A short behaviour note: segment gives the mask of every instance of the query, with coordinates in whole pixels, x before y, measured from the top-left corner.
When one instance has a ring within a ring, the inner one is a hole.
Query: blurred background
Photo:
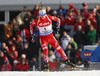
[[[61,22],[61,25],[59,34],[57,34],[56,23],[57,22],[52,21],[53,29],[53,33],[56,38],[67,55],[71,61],[73,63],[80,68],[75,69],[71,69],[73,68],[65,65],[62,58],[61,57],[51,45],[48,45],[49,51],[49,58],[50,62],[49,63],[50,71],[55,71],[72,70],[76,70],[83,69],[81,70],[96,69],[100,69],[98,66],[99,66],[100,58],[100,32],[100,0],[0,0],[0,70],[3,71],[29,71],[27,70],[36,71],[43,71],[44,69],[44,61],[43,57],[44,55],[40,45],[39,38],[39,33],[38,26],[34,26],[34,40],[31,41],[29,26],[32,21],[38,17],[38,13],[41,1],[46,8],[47,14],[47,15],[51,15],[60,18]]]

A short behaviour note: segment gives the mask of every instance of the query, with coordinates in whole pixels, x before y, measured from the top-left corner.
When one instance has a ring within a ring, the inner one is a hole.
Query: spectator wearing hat
[[[14,71],[18,71],[17,67],[19,62],[16,60],[15,61],[14,59],[13,64],[12,70]]]
[[[19,69],[21,71],[28,71],[29,70],[29,66],[28,61],[26,58],[26,56],[27,55],[23,54],[22,53],[21,58],[17,67],[17,69]]]
[[[69,8],[67,12],[67,16],[69,13],[70,12],[72,12],[76,15],[78,15],[78,9],[77,11],[76,7],[74,7],[73,3],[70,3],[69,6]]]
[[[83,7],[83,11],[79,14],[82,16],[83,22],[86,22],[89,15],[88,8],[88,6],[86,2],[85,1],[82,5]]]

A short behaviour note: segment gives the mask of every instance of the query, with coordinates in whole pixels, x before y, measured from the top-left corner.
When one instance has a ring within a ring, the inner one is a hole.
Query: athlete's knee
[[[48,47],[46,46],[41,48],[44,50],[48,49]]]
[[[55,49],[58,50],[62,48],[59,46]]]

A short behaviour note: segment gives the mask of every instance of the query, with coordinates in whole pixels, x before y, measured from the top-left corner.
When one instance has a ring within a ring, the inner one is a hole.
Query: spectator
[[[66,24],[65,28],[66,30],[70,30],[69,35],[72,36],[73,36],[73,32],[75,20],[75,17],[73,16],[73,12],[69,12],[69,14],[66,18]]]
[[[55,58],[54,52],[51,50],[49,52],[49,61],[52,62],[53,62],[53,61]]]
[[[58,64],[58,61],[54,59],[53,58],[53,62],[49,62],[49,65],[50,71],[57,71],[57,70],[58,66],[57,68]]]
[[[95,6],[96,12],[96,16],[95,16],[97,23],[98,32],[98,36],[100,39],[100,9],[98,5]]]
[[[74,36],[73,36],[75,41],[78,45],[79,46],[77,47],[82,46],[85,44],[85,35],[83,31],[82,32],[82,27],[80,26],[78,26],[78,30],[75,32]]]
[[[34,72],[35,71],[39,69],[38,66],[39,68],[39,64],[36,57],[33,57],[31,61],[31,67]],[[32,68],[32,67],[33,67],[34,68]]]
[[[23,54],[22,53],[21,58],[19,62],[19,65],[16,67],[21,71],[28,71],[29,69],[28,60],[27,62],[26,56],[27,55]]]
[[[4,27],[5,33],[5,35],[9,35],[11,38],[13,35],[13,26],[10,21],[7,26],[6,24]]]
[[[6,50],[7,46],[5,42],[3,42],[2,44],[1,51],[5,54],[3,55],[7,56],[7,48]]]
[[[91,23],[96,30],[97,31],[98,31],[97,27],[97,23],[95,18],[92,13],[88,15],[90,16],[88,18],[91,22]]]
[[[93,44],[96,43],[96,31],[92,25],[90,28],[90,30],[87,35],[87,39],[88,37],[89,44]]]
[[[60,27],[60,32],[61,38],[64,30],[65,23],[65,19],[63,14],[60,14],[60,18],[61,22]]]
[[[87,34],[90,30],[90,28],[92,25],[90,20],[87,20],[87,22],[85,28],[85,35],[87,35]]]
[[[61,45],[63,50],[66,50],[67,47],[69,42],[70,42],[71,38],[67,33],[65,30],[63,33],[63,35],[61,39]]]
[[[18,27],[22,25],[23,23],[22,19],[18,16],[16,18],[16,23],[18,26]]]
[[[89,15],[88,8],[88,6],[85,1],[82,5],[83,6],[83,10],[80,15],[81,15],[84,23],[86,22]]]
[[[17,53],[16,48],[15,46],[12,46],[11,50],[7,50],[7,52],[9,55],[13,60],[17,59],[18,55],[18,51]]]
[[[27,12],[27,6],[24,6],[23,10],[19,15],[19,17],[23,20]]]
[[[34,9],[32,11],[32,16],[33,14],[35,19],[38,15],[39,7],[39,6],[36,4]]]
[[[52,15],[57,17],[57,11],[55,9],[52,14]]]
[[[21,43],[22,42],[21,44],[22,46],[22,51],[24,49],[24,45],[27,44],[31,43],[30,42],[30,33],[28,29],[24,28],[26,26],[22,25],[21,24],[20,29],[16,34],[17,40],[20,36],[22,39]]]
[[[22,50],[22,54],[25,54],[26,55],[26,59],[31,60],[32,59],[32,55],[33,55],[29,46],[30,45],[25,44],[24,46],[24,50]],[[33,50],[32,49],[32,51],[33,51]]]
[[[75,33],[78,29],[78,26],[81,26],[82,27],[82,31],[85,31],[85,26],[83,20],[82,22],[82,17],[78,17],[78,22],[75,23],[74,27],[74,31]]]
[[[12,46],[15,46],[16,49],[16,47],[12,40],[10,38],[8,41],[8,48],[10,52],[12,48]]]
[[[74,38],[71,38],[70,45],[71,43],[72,49],[73,47],[76,51],[78,47],[76,41],[75,43]]]
[[[17,19],[13,19],[12,23],[13,27],[13,35],[14,37],[16,33],[19,29],[19,26],[16,20]]]
[[[9,61],[8,58],[8,56],[7,58],[1,50],[0,53],[0,61],[1,59],[0,64],[0,69],[2,65],[7,61]]]
[[[47,15],[52,15],[52,11],[50,6],[47,6],[46,11]]]
[[[26,29],[29,29],[30,22],[34,19],[33,15],[31,14],[31,10],[28,10],[26,15],[25,16],[23,20],[24,21],[24,25]]]
[[[81,53],[82,49],[83,48],[79,47],[77,53],[76,51],[75,58],[77,59],[81,59]]]
[[[73,14],[78,15],[78,9],[77,11],[76,7],[74,7],[73,3],[70,3],[69,6],[69,10],[68,8],[67,14],[68,16],[69,12],[75,13]]]
[[[77,60],[76,63],[76,67],[83,68],[85,67],[83,61],[81,60]]]
[[[65,51],[66,54],[71,61],[75,63],[75,56],[76,52],[74,48],[73,49],[70,43],[69,43],[66,50]]]
[[[63,6],[62,3],[57,11],[58,16],[59,15],[62,13],[63,13],[65,17],[66,11]]]
[[[8,62],[10,61],[4,61],[6,62],[2,65],[1,70],[2,71],[11,71],[12,69],[12,67],[10,63]]]
[[[15,71],[20,71],[17,69],[18,63],[18,62],[19,61],[15,60],[14,59],[13,64],[12,70]]]

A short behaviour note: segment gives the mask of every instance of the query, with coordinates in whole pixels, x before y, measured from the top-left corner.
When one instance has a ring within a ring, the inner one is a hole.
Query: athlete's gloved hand
[[[60,27],[56,27],[57,31],[57,35],[60,31]]]
[[[34,39],[34,35],[32,33],[31,37],[33,41]]]

